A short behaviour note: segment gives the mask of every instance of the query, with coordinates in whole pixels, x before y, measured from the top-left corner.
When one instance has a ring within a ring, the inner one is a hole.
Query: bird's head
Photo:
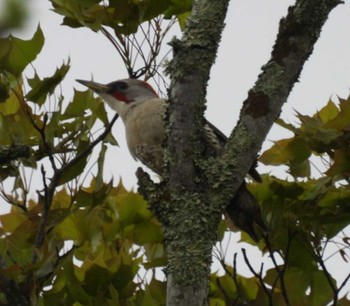
[[[92,81],[78,80],[77,81],[95,92],[113,109],[122,116],[123,111],[124,111],[132,105],[136,103],[140,103],[149,100],[153,99],[158,98],[158,96],[154,89],[147,82],[139,80],[133,79],[124,79],[116,81],[106,84],[106,85],[97,83]]]

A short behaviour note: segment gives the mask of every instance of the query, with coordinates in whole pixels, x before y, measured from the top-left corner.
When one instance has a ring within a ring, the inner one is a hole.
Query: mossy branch
[[[312,52],[315,44],[320,35],[322,27],[333,9],[343,1],[336,0],[298,0],[295,5],[289,8],[287,17],[280,20],[279,32],[269,61],[262,67],[262,71],[253,87],[248,93],[248,97],[244,102],[237,125],[231,134],[223,154],[211,167],[211,180],[216,183],[216,188],[221,195],[226,194],[226,198],[230,198],[240,185],[244,177],[253,163],[271,127],[280,114],[283,105],[286,101],[294,85],[298,80],[299,76],[306,61]]]

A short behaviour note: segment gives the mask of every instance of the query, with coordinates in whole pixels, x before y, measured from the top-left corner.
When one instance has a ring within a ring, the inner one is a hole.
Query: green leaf
[[[75,178],[82,173],[85,168],[89,154],[85,154],[87,155],[80,157],[68,168],[63,172],[59,178],[59,182],[58,180],[59,185],[61,185]],[[89,142],[81,139],[80,138],[77,150],[77,154],[74,158],[76,159],[80,152],[82,152],[89,144]]]
[[[157,267],[163,267],[166,265],[167,259],[166,261],[165,247],[163,243],[150,243],[152,244],[147,244],[143,245],[143,246],[145,250],[145,254],[147,259],[148,260],[143,263],[143,265],[145,269],[149,269]]]
[[[290,173],[295,177],[308,177],[310,174],[310,167],[308,159],[311,154],[308,143],[303,137],[297,136],[292,138],[276,141],[272,147],[264,152],[260,157],[259,160],[265,164],[270,165],[283,165],[287,164],[290,168]]]
[[[86,110],[91,109],[95,109],[97,104],[102,104],[102,102],[100,98],[94,98],[93,94],[91,90],[83,91],[74,90],[74,95],[73,99],[69,105],[68,105],[66,110],[65,111],[65,118],[69,118],[78,116],[82,116],[85,112]]]
[[[44,78],[45,79],[41,80],[36,73],[32,79],[28,79],[28,82],[32,89],[28,93],[25,97],[29,100],[40,105],[41,105],[45,102],[47,95],[52,95],[57,85],[61,83],[68,71],[70,67],[69,62],[66,64],[62,64],[61,68],[57,68],[53,76]]]
[[[92,206],[94,198],[92,192],[89,191],[84,188],[81,188],[77,191],[75,201],[76,199],[76,205],[77,203],[78,207],[88,207]]]
[[[311,291],[309,297],[309,305],[312,306],[327,305],[332,301],[333,297],[333,292],[330,286],[327,278],[324,271],[315,271],[312,276],[311,286]],[[336,282],[331,276],[331,281],[336,289],[336,286],[337,288]]]
[[[28,218],[18,225],[12,234],[6,237],[5,242],[7,244],[8,254],[6,254],[6,257],[10,257],[10,261],[20,265],[25,265],[29,263],[31,259],[33,250],[33,240],[35,237],[35,233],[34,229],[37,228],[38,224],[37,219],[31,220]]]
[[[350,306],[350,301],[347,297],[347,295],[344,296],[344,297],[338,300],[338,304],[336,305],[341,306]]]
[[[290,157],[287,148],[289,144],[293,139],[294,138],[290,138],[288,139],[284,139],[274,142],[274,144],[271,148],[267,150],[259,157],[259,161],[265,164],[266,165],[279,165],[284,164],[288,161]]]
[[[340,112],[332,119],[328,121],[325,125],[326,128],[334,128],[338,130],[338,131],[342,131],[344,130],[349,131],[350,129],[350,120],[349,122],[350,114],[350,95],[347,100],[339,98],[340,103],[339,101]]]
[[[227,225],[225,221],[225,220],[221,219],[223,220],[220,220],[218,228],[218,236],[217,241],[222,241],[224,239],[226,231],[227,231]]]
[[[9,90],[9,86],[8,86],[4,83],[0,82],[0,104],[6,101],[10,96]]]
[[[98,99],[94,101],[99,101],[99,103],[95,103],[91,108],[91,110],[96,117],[98,118],[106,125],[109,123],[107,113],[105,109],[104,104],[100,98],[96,98]]]
[[[190,14],[190,10],[189,12],[184,12],[186,13],[179,14],[176,16],[180,26],[180,29],[183,31],[185,29],[186,23],[187,20],[191,13]]]
[[[21,29],[27,19],[28,15],[28,2],[24,2],[20,0],[3,0],[1,8],[2,8],[1,15],[1,27],[2,33],[11,31],[13,29]]]
[[[107,146],[104,144],[102,144],[100,153],[99,154],[97,162],[98,169],[97,171],[96,182],[96,186],[99,187],[103,184],[103,180],[104,174],[103,170],[104,170],[105,157],[107,149]]]
[[[161,229],[160,224],[154,222],[148,221],[143,221],[145,222],[140,222],[136,224],[133,232],[134,234],[134,242],[139,245],[142,245],[148,243],[154,243],[161,242],[163,241],[163,237]]]
[[[116,200],[118,205],[117,212],[118,213],[120,222],[125,226],[134,224],[152,218],[152,213],[148,210],[146,201],[139,195],[131,192],[117,196]]]
[[[83,240],[85,236],[84,229],[83,221],[82,219],[83,217],[81,213],[72,213],[66,218],[58,225],[55,228],[55,232],[61,239],[66,240],[72,240],[80,244]]]
[[[111,27],[116,33],[128,35],[137,32],[139,25],[161,15],[165,15],[167,19],[176,16],[182,27],[192,7],[192,0],[150,0],[146,1],[136,0],[131,1],[127,0],[111,0],[107,3],[100,4],[101,1],[95,0],[86,1],[82,0],[50,0],[53,4],[55,12],[64,16],[63,24],[75,28],[82,26],[88,27],[94,31],[98,31],[101,25]]]
[[[287,144],[286,149],[287,151],[289,156],[289,160],[291,160],[294,162],[302,162],[306,160],[310,157],[311,153],[307,143],[304,138],[299,137],[295,137]]]
[[[209,298],[209,306],[226,306],[226,304],[224,300],[223,299],[215,298]]]
[[[61,185],[66,183],[75,178],[83,172],[87,163],[87,159],[88,155],[86,156],[81,158],[65,171],[63,173],[60,177],[59,180],[58,184]]]
[[[290,162],[290,174],[294,177],[310,177],[311,173],[311,171],[310,164],[308,160],[304,160],[299,162],[294,160]]]
[[[223,291],[224,295],[227,295],[230,299],[234,300],[237,296],[238,293],[236,284],[231,276],[227,274],[222,275],[224,276],[217,277],[216,282],[221,285],[219,285],[220,290]],[[244,279],[239,279],[242,280]]]
[[[297,113],[297,116],[301,123],[301,130],[303,131],[305,130],[314,131],[321,127],[322,125],[322,123],[319,118],[315,117],[311,117],[306,115],[302,115],[301,113]]]
[[[288,265],[291,267],[295,267],[300,268],[305,275],[316,270],[317,268],[317,264],[313,253],[313,249],[310,243],[302,232],[299,232],[295,237],[290,245],[290,248],[288,256]]]
[[[174,16],[178,16],[178,15],[190,12],[192,8],[192,0],[170,0],[170,4],[166,11],[164,11],[164,14],[166,18],[170,18]]]
[[[283,119],[279,118],[274,122],[277,124],[282,127],[283,127],[288,130],[296,134],[296,132],[297,134],[299,129],[291,124],[285,122]]]
[[[107,286],[110,282],[112,276],[108,269],[95,264],[90,267],[89,268],[86,272],[84,280],[84,283],[82,287],[89,295],[96,296],[99,290]]]
[[[22,94],[22,83],[20,77],[13,86],[10,81],[12,89],[10,92],[10,97],[4,102],[0,104],[0,142],[2,145],[23,144],[31,146],[38,145],[39,141],[39,135],[33,126],[33,120],[38,126],[42,126],[42,118],[38,115],[33,114],[31,109],[25,104]]]
[[[290,299],[291,305],[301,305],[305,299],[305,292],[307,289],[309,285],[310,280],[310,276],[307,272],[302,269],[292,267],[287,269],[284,275],[284,280],[286,284],[286,288],[289,299]]]
[[[1,103],[0,104],[0,114],[4,115],[5,116],[16,114],[20,109],[20,104],[18,98],[14,92],[14,91],[18,92],[19,91],[19,87],[17,87],[10,91],[9,95],[6,100]]]
[[[350,150],[349,149],[345,150],[335,150],[334,153],[333,159],[333,163],[329,169],[326,172],[327,175],[333,177],[340,175],[338,176],[349,176],[350,174]]]
[[[37,30],[32,39],[26,41],[12,36],[11,35],[7,38],[0,38],[0,70],[5,70],[11,73],[16,76],[20,75],[28,64],[34,60],[42,49],[44,42],[44,37],[40,26],[38,26]]]
[[[104,183],[100,185],[98,185],[96,179],[94,181],[96,182],[94,188],[92,195],[93,201],[93,206],[98,205],[102,202],[104,202],[106,198],[110,195],[111,191],[114,189],[113,184],[113,179],[111,179],[111,181],[107,183]]]
[[[27,220],[27,218],[22,212],[15,208],[13,209],[12,209],[10,213],[6,214],[0,215],[0,221],[4,231],[8,233],[11,233],[25,221]]]
[[[155,274],[147,287],[151,295],[158,303],[158,305],[165,305],[166,297],[166,282],[160,281],[155,278]]]
[[[63,23],[65,25],[70,25],[65,23],[68,18],[72,24],[73,20],[76,28],[79,24],[90,28],[95,31],[97,31],[101,25],[101,21],[97,19],[97,16],[94,16],[93,11],[98,7],[105,7],[97,5],[101,0],[51,0],[55,12],[62,15],[66,17]]]
[[[327,104],[327,105],[323,107],[320,111],[318,111],[316,115],[318,116],[323,123],[326,123],[333,119],[339,114],[339,110],[335,103],[330,100]]]
[[[109,291],[110,299],[107,301],[109,301],[109,305],[114,306],[120,306],[119,299],[119,295],[118,290],[116,290],[111,284],[109,287]]]
[[[67,299],[67,295],[71,300],[72,298],[74,302],[79,301],[84,305],[89,305],[90,298],[87,293],[83,290],[81,283],[78,279],[77,276],[77,268],[73,263],[73,258],[70,258],[74,255],[72,254],[67,255],[69,256],[69,260],[65,260],[63,263],[62,268],[63,271],[62,275],[65,279],[66,284],[65,288],[66,292],[65,299]]]
[[[240,288],[242,292],[247,300],[252,300],[256,299],[259,289],[258,280],[254,278],[250,278],[240,277],[239,280]]]

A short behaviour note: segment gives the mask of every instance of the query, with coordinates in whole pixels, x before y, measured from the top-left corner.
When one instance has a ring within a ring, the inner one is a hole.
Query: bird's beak
[[[97,93],[106,92],[109,90],[108,86],[103,84],[101,84],[91,81],[81,80],[77,79],[76,81],[80,83]]]

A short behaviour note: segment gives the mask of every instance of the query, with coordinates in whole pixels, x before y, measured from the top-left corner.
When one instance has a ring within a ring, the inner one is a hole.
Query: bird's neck
[[[107,98],[104,98],[105,102],[115,111],[117,112],[122,119],[124,121],[130,114],[131,113],[135,111],[139,108],[146,103],[149,103],[150,98],[141,98],[135,101],[134,101],[127,103],[119,101],[117,101],[113,99],[109,99],[109,97],[105,97]]]
[[[123,121],[132,113],[136,111],[141,108],[141,106],[145,104],[145,103],[149,103],[149,101],[145,99],[139,99],[141,100],[134,101],[130,103],[118,103],[117,107],[116,105],[116,110],[117,112],[123,120]]]

